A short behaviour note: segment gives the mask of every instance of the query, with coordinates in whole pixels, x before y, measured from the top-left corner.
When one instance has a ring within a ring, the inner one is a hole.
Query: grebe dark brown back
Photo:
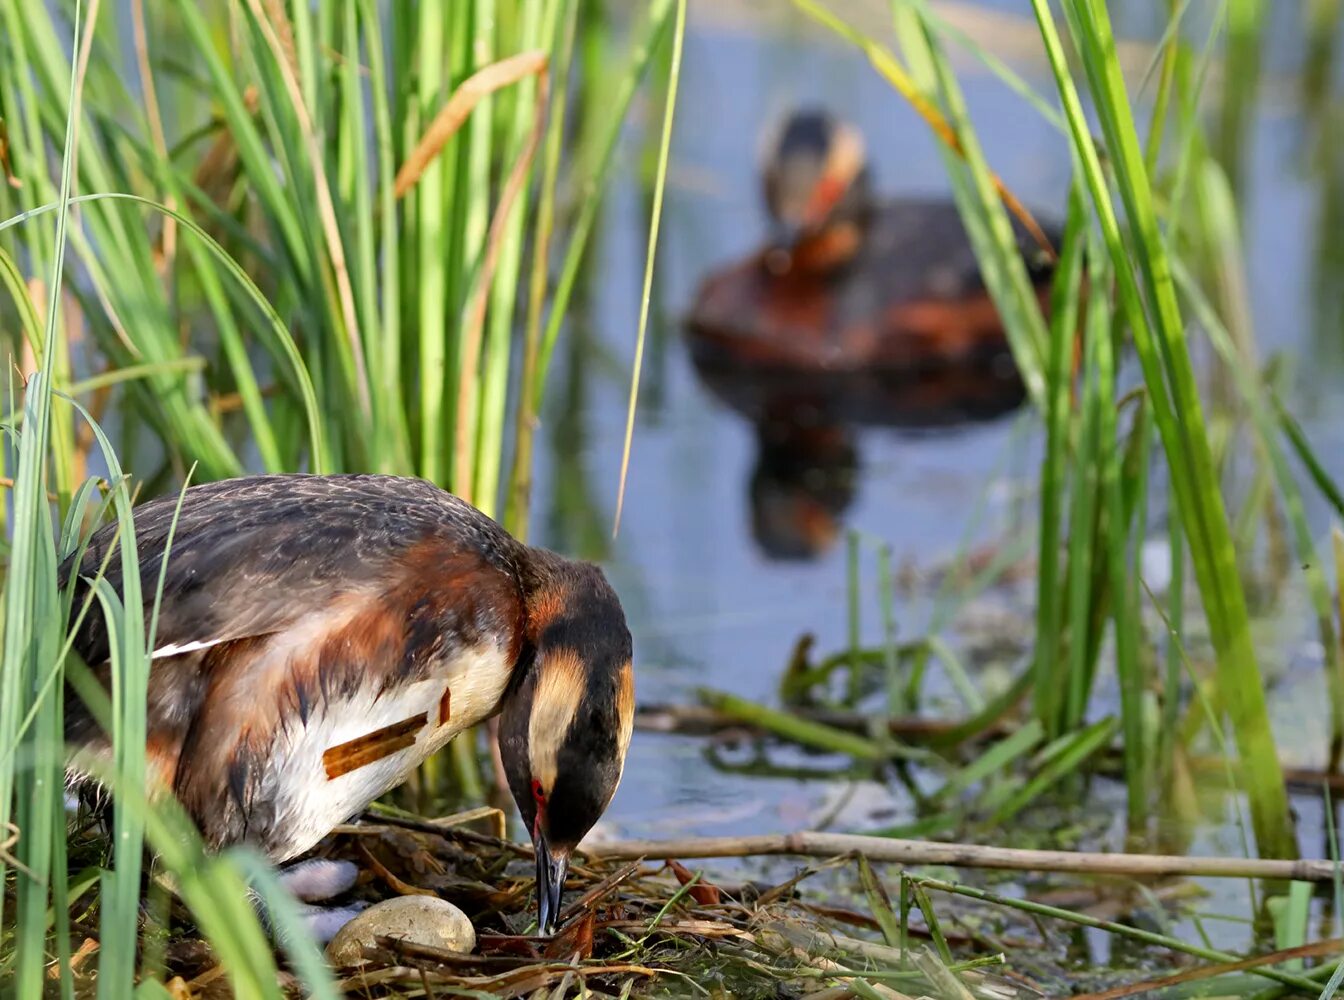
[[[423,481],[390,476],[256,476],[197,486],[186,491],[169,556],[148,691],[148,765],[155,790],[176,794],[212,848],[247,840],[278,863],[294,858],[409,774],[457,733],[500,713],[501,753],[509,784],[537,851],[539,917],[543,931],[557,912],[570,853],[605,810],[619,781],[632,730],[634,704],[631,639],[618,598],[598,568],[520,543],[469,504]],[[147,582],[157,580],[178,497],[170,495],[134,509],[141,572]],[[72,690],[67,690],[66,739],[80,753],[108,757],[110,742]],[[77,632],[74,648],[107,685],[109,647],[105,620],[91,612]],[[94,576],[116,534],[111,524],[96,532],[78,569],[81,577]],[[120,590],[119,559],[112,558],[106,576]]]

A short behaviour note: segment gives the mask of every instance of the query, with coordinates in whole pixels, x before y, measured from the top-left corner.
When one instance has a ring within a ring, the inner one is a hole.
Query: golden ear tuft
[[[529,722],[529,747],[533,778],[540,781],[547,793],[554,787],[559,750],[574,719],[586,688],[586,668],[578,652],[571,648],[561,647],[548,650],[542,654]]]
[[[622,765],[632,737],[635,708],[635,693],[632,662],[626,661],[617,673],[616,700],[618,727],[618,741],[619,755]]]

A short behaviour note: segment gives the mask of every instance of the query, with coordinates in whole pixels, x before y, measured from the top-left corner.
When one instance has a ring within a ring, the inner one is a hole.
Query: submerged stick
[[[589,857],[609,860],[734,857],[777,855],[826,857],[857,852],[872,861],[906,864],[1140,877],[1193,876],[1329,882],[1335,878],[1336,864],[1326,859],[1286,860],[1032,850],[953,843],[938,843],[872,836],[804,831],[790,834],[767,834],[750,836],[690,838],[675,840],[634,840],[595,844],[583,850]]]

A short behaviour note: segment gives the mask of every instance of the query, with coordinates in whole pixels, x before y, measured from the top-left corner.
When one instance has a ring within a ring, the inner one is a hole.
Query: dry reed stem
[[[21,872],[31,880],[37,877],[10,852],[17,845],[21,837],[21,830],[13,821],[5,823],[4,831],[6,835],[3,841],[0,841],[0,860],[7,866]],[[11,479],[9,486],[13,485]]]
[[[595,930],[613,930],[631,934],[651,935],[656,934],[675,936],[687,935],[710,939],[731,938],[757,944],[757,936],[728,922],[702,919],[664,920],[652,926],[645,920],[633,920],[623,919],[599,921],[595,922]]]
[[[295,43],[293,29],[285,12],[284,5],[276,0],[266,0],[266,11],[277,33],[284,58],[291,72],[297,75],[299,71],[299,65]]]
[[[491,834],[501,840],[507,837],[507,817],[503,810],[492,806],[481,806],[447,815],[431,818],[430,823],[445,828],[457,827],[482,820],[490,820]]]
[[[640,865],[638,861],[634,861],[616,871],[588,889],[580,896],[563,909],[557,918],[557,922],[562,928],[575,918],[586,914],[597,902],[611,893],[629,878],[638,872]]]
[[[259,0],[247,0],[253,15],[278,65],[283,83],[293,106],[312,171],[319,215],[335,280],[345,329],[355,367],[356,391],[363,413],[367,418],[372,411],[367,371],[353,290],[334,204],[315,131],[295,70],[288,57],[277,27],[267,15]],[[288,23],[285,19],[283,30],[288,31]]]
[[[436,115],[421,139],[398,171],[394,183],[394,197],[401,198],[418,183],[425,170],[479,102],[493,92],[530,76],[545,73],[549,55],[543,50],[528,50],[484,67],[463,81]]]
[[[97,952],[100,946],[97,940],[89,937],[85,937],[78,949],[74,952],[65,968],[72,974],[76,972],[85,960]],[[60,980],[63,972],[61,960],[57,959],[48,964],[47,971],[47,979],[53,981]]]
[[[401,879],[380,862],[362,843],[356,840],[355,847],[365,863],[373,873],[384,881],[393,891],[402,896],[415,895],[438,897],[439,894],[435,891],[410,884]]]
[[[523,844],[479,833],[465,828],[444,826],[440,822],[413,817],[384,813],[368,810],[361,817],[369,826],[345,824],[336,827],[335,832],[358,833],[373,827],[388,826],[434,834],[442,837],[476,845],[509,852],[519,857],[531,859],[535,856],[533,846],[529,843]]]
[[[872,836],[804,831],[790,834],[771,834],[737,837],[711,837],[670,840],[634,840],[594,845],[583,852],[592,858],[609,860],[734,857],[781,855],[820,857],[860,854],[873,861],[911,865],[924,865],[1138,877],[1218,877],[1329,882],[1335,878],[1336,863],[1324,859],[1282,860],[1056,851],[1007,848],[955,843],[938,843]]]
[[[193,182],[202,192],[203,196],[222,208],[227,200],[238,166],[238,157],[233,138],[226,124],[221,122],[211,143],[199,161],[192,175]],[[244,87],[241,97],[244,110],[250,116],[256,117],[260,104],[260,93],[256,84],[252,83]]]

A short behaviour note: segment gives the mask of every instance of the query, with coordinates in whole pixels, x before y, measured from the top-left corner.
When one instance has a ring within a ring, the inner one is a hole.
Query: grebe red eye
[[[541,782],[534,778],[531,783],[531,789],[534,800],[540,805],[545,805],[545,794],[543,790]]]

